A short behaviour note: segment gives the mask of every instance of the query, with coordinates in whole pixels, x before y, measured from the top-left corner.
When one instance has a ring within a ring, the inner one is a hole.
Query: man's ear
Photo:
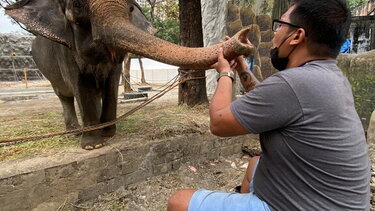
[[[291,45],[295,45],[299,44],[305,40],[306,34],[305,30],[302,28],[297,29],[294,33],[294,35],[292,35],[293,38],[290,42]]]

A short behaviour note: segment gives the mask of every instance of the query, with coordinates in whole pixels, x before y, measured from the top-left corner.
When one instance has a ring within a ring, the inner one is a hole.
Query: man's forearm
[[[232,102],[232,79],[228,77],[223,77],[219,79],[215,92],[211,100],[210,109],[210,115],[212,119],[214,113],[219,110],[226,107],[227,106]]]
[[[246,92],[248,92],[254,89],[255,87],[259,82],[253,74],[253,73],[248,70],[243,70],[245,71],[239,72],[238,71],[241,82],[241,83]]]

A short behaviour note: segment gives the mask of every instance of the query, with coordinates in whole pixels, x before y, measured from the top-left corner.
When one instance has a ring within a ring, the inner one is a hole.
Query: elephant
[[[71,130],[80,128],[75,110],[74,99],[76,99],[81,115],[83,126],[90,126],[116,119],[116,108],[119,82],[122,64],[126,51],[119,51],[115,52],[109,47],[99,42],[94,41],[92,35],[88,11],[79,1],[71,0],[37,0],[35,1],[30,1],[22,7],[23,12],[29,15],[28,20],[41,27],[47,21],[49,21],[49,30],[54,33],[58,33],[64,44],[55,40],[46,38],[55,35],[51,34],[39,36],[37,32],[37,35],[32,44],[32,56],[39,69],[47,79],[51,82],[52,86],[62,105],[66,129]],[[92,149],[101,147],[103,144],[103,137],[109,137],[114,135],[117,127],[113,125],[100,130],[82,133],[81,146],[85,149]],[[138,5],[135,1],[131,1],[130,13],[132,14],[131,19],[136,26],[151,33],[155,30],[148,21]]]
[[[38,36],[33,43],[32,53],[37,65],[51,83],[55,92],[61,101],[65,122],[67,129],[73,129],[79,127],[74,107],[74,97],[80,109],[83,126],[88,126],[116,119],[117,94],[122,61],[126,52],[129,52],[186,69],[205,70],[210,68],[217,60],[217,53],[219,48],[223,48],[225,58],[232,59],[240,55],[254,54],[255,47],[247,41],[248,27],[242,30],[228,40],[213,46],[198,48],[191,48],[179,46],[160,39],[145,31],[145,27],[150,28],[143,16],[134,15],[141,12],[135,0],[21,0],[6,7],[6,13],[18,22],[24,24],[28,29]],[[101,130],[83,133],[81,140],[81,147],[88,150],[102,147],[104,143],[103,137],[114,136],[117,127],[113,125]]]

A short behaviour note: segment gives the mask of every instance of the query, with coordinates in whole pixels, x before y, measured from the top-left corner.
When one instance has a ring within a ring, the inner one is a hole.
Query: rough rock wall
[[[352,87],[355,103],[356,109],[360,117],[362,122],[365,129],[368,127],[370,119],[371,114],[375,109],[375,50],[373,50],[368,52],[359,54],[340,54],[338,58],[338,65],[348,78],[350,83]]]
[[[369,126],[367,132],[367,142],[370,143],[374,144],[375,142],[375,109],[372,113],[370,120]]]
[[[254,59],[254,74],[259,80],[263,80],[271,75],[277,71],[272,67],[269,55],[271,50],[269,50],[272,45],[271,41],[273,37],[274,33],[271,29],[272,25],[272,21],[270,15],[266,14],[261,14],[257,15],[253,10],[251,6],[243,8],[231,3],[228,3],[227,28],[227,32],[229,36],[232,36],[243,27],[250,27],[251,29],[250,33],[248,34],[248,38],[255,46],[258,49],[255,54]]]
[[[19,35],[7,34],[0,34],[0,55],[11,55],[12,52],[14,52],[18,55],[30,55],[29,52],[30,52],[32,40],[36,37],[34,36]]]
[[[254,59],[255,61],[254,72],[258,79],[262,80],[277,71],[271,66],[269,55],[269,50],[273,36],[273,32],[271,30],[272,21],[270,16],[272,1],[268,0],[246,1],[241,0],[233,1],[222,0],[218,1],[201,0],[202,6],[202,21],[205,46],[209,46],[217,43],[223,40],[226,35],[232,36],[242,28],[249,25],[253,29],[249,34],[249,39],[258,49]],[[210,70],[206,72],[207,78],[207,91],[208,95],[212,95],[214,92],[217,84],[216,80],[217,74],[215,70]],[[240,83],[237,78],[235,86],[235,94],[238,94],[240,87]]]
[[[1,34],[0,37],[0,81],[7,81],[22,80],[24,77],[24,68],[29,69],[28,74],[28,80],[34,80],[41,79],[41,74],[36,70],[37,68],[30,54],[32,40],[36,37],[32,36],[19,35],[7,34]]]

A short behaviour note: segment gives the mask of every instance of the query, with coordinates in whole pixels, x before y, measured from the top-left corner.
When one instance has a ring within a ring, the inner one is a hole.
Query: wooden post
[[[28,69],[26,68],[22,69],[24,70],[24,77],[26,88],[28,88],[28,84],[27,73]]]

